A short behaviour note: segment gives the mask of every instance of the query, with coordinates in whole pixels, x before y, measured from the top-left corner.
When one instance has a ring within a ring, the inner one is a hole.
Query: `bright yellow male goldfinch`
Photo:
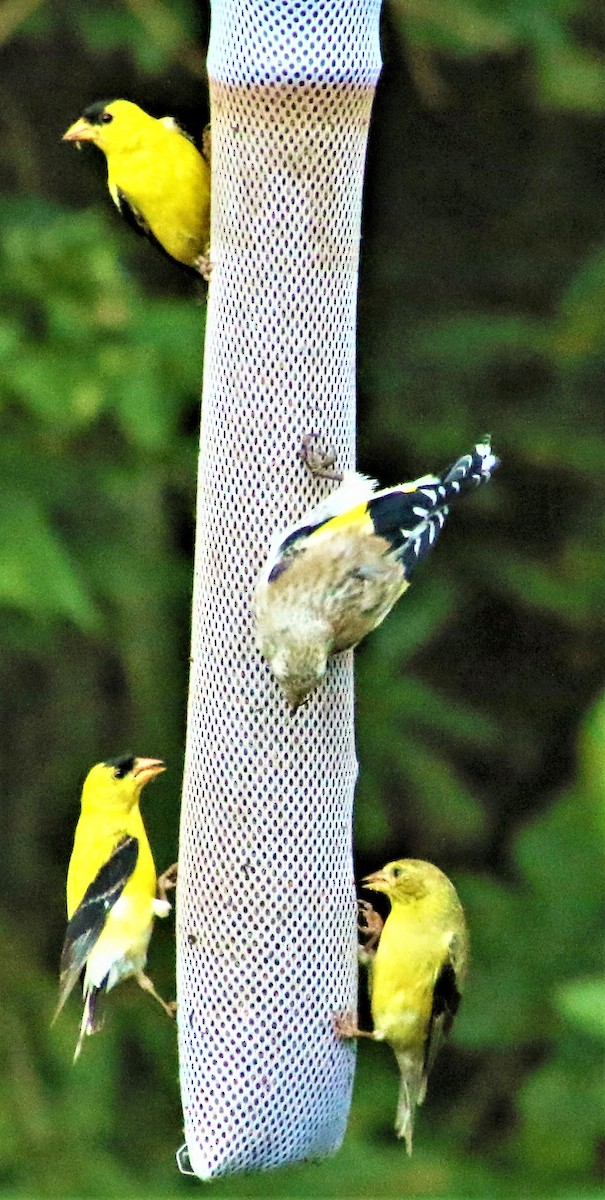
[[[166,898],[156,899],[158,884],[154,862],[139,808],[142,787],[166,769],[162,760],[131,755],[98,764],[91,769],[84,783],[81,800],[81,814],[77,825],[67,880],[67,908],[68,922],[60,964],[60,995],[55,1020],[83,971],[84,1010],[74,1060],[79,1056],[84,1038],[100,1029],[97,1008],[99,994],[112,988],[122,980],[133,975],[140,986],[154,996],[169,1015],[174,1016],[174,1007],[163,1001],[144,972],[154,916],[166,916],[171,907]]]
[[[454,887],[444,873],[431,863],[413,859],[403,859],[391,863],[362,881],[364,887],[387,894],[392,908],[384,924],[369,904],[361,904],[360,908],[370,940],[360,951],[360,960],[368,966],[373,1032],[360,1031],[352,1017],[336,1018],[335,1029],[342,1037],[364,1037],[388,1042],[395,1054],[401,1077],[395,1128],[397,1136],[405,1139],[407,1152],[411,1155],[415,1109],[425,1098],[428,1076],[442,1041],[451,1029],[460,1001],[469,958],[469,939],[463,910]]]
[[[106,155],[109,191],[120,213],[137,232],[143,233],[172,258],[208,277],[210,269],[208,257],[210,225],[210,186],[209,139],[206,135],[204,154],[200,153],[173,118],[154,118],[132,102],[120,99],[108,102],[97,102],[89,106],[63,136],[63,141],[92,142]]]
[[[268,662],[292,709],[297,709],[324,678],[329,655],[353,647],[382,622],[409,585],[412,574],[433,547],[455,500],[487,481],[498,464],[487,437],[439,476],[431,476],[377,492],[375,481],[353,471],[346,475],[342,484],[290,528],[277,534],[255,592],[256,645]]]

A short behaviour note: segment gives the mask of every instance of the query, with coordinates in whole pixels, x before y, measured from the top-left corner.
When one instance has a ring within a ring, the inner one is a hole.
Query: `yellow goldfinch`
[[[458,459],[442,476],[430,476],[378,492],[376,482],[354,471],[346,474],[340,487],[304,516],[295,525],[277,535],[255,591],[256,644],[268,662],[292,709],[297,709],[324,678],[329,655],[355,646],[363,637],[381,623],[408,586],[413,572],[434,544],[455,499],[487,480],[498,464],[487,436],[472,452]]]
[[[92,142],[106,155],[110,194],[120,212],[134,229],[145,234],[171,257],[207,277],[210,269],[208,257],[210,213],[210,164],[172,118],[155,119],[134,103],[124,100],[91,104],[63,136],[63,141]]]
[[[369,904],[361,904],[360,908],[370,940],[360,952],[360,959],[368,965],[373,1032],[360,1031],[351,1017],[336,1018],[336,1032],[343,1037],[365,1037],[388,1042],[394,1052],[400,1070],[401,1080],[395,1127],[397,1136],[405,1139],[407,1152],[411,1155],[415,1107],[424,1100],[429,1073],[441,1043],[450,1030],[459,1004],[469,956],[468,934],[463,910],[453,885],[437,867],[423,860],[403,859],[391,863],[362,881],[364,887],[386,894],[391,902],[391,910],[384,924]]]
[[[125,756],[98,764],[91,769],[84,783],[81,800],[81,814],[77,825],[67,880],[67,907],[68,923],[60,963],[60,997],[55,1015],[56,1019],[84,968],[84,1010],[74,1061],[79,1055],[84,1037],[95,1033],[100,1027],[96,1011],[99,992],[108,991],[123,979],[134,976],[141,987],[153,995],[170,1015],[174,1017],[174,1007],[163,1002],[144,971],[154,916],[166,917],[171,907],[165,897],[165,887],[160,888],[163,898],[156,899],[157,880],[155,866],[139,808],[142,788],[166,768],[160,759]]]

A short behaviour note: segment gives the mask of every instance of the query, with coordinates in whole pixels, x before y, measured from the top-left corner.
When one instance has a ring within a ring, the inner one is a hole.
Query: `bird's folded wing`
[[[498,459],[492,454],[488,438],[484,443],[478,443],[472,452],[462,456],[440,477],[428,476],[416,481],[414,485],[408,484],[376,493],[369,499],[368,506],[375,533],[387,540],[401,563],[408,579],[415,568],[424,558],[435,542],[447,517],[450,503],[489,480],[491,473],[498,465]]]
[[[340,486],[304,514],[302,518],[287,529],[277,531],[274,537],[263,576],[269,579],[272,570],[281,560],[306,549],[312,536],[323,530],[330,532],[359,523],[360,518],[370,524],[366,511],[366,504],[376,486],[376,481],[355,471],[347,471]]]
[[[100,868],[68,923],[60,963],[60,996],[54,1020],[59,1013],[76,983],[90,953],[102,932],[108,915],[123,891],[135,868],[138,855],[138,838],[124,835],[117,843],[110,857]]]
[[[448,510],[443,501],[443,487],[437,485],[426,485],[412,492],[398,489],[372,497],[368,506],[375,534],[388,542],[391,550],[403,566],[407,579],[415,568],[424,558],[434,543],[446,519]]]
[[[444,964],[435,983],[432,1008],[425,1046],[423,1077],[425,1084],[440,1046],[444,1038],[450,1030],[461,1000],[461,994],[459,990],[455,966],[449,958]]]
[[[190,143],[195,144],[195,140],[192,135],[185,130],[174,117],[168,115],[157,119],[159,123],[170,131],[175,133],[182,137]]]
[[[115,204],[128,226],[140,235],[144,236],[166,257],[171,259],[172,257],[153,232],[142,213],[130,202],[123,191],[114,186],[110,185],[109,190]],[[199,275],[196,269],[181,262],[182,269],[199,279]]]
[[[132,205],[122,190],[114,186],[110,185],[110,193],[120,213],[126,222],[134,231],[147,237],[161,249],[163,249],[152,233],[148,224],[143,216],[137,208]]]

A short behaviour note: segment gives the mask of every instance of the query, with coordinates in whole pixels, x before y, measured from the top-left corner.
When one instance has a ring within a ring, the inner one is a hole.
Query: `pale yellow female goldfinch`
[[[63,136],[63,141],[92,142],[106,155],[109,193],[122,215],[135,230],[145,234],[172,258],[208,277],[210,267],[208,257],[210,218],[210,170],[207,138],[203,155],[171,117],[155,119],[134,103],[122,99],[91,104]]]
[[[142,788],[166,768],[161,760],[130,755],[98,764],[91,769],[84,783],[81,799],[81,814],[77,825],[67,880],[67,908],[68,922],[60,964],[60,994],[55,1020],[84,969],[84,1010],[74,1060],[78,1058],[84,1038],[101,1028],[96,1009],[99,995],[130,975],[174,1017],[174,1007],[163,1001],[144,972],[154,916],[166,916],[171,907],[164,895],[158,900],[156,870],[139,807]]]
[[[451,1029],[459,1004],[469,956],[469,939],[463,910],[452,883],[435,865],[421,860],[403,859],[391,863],[362,881],[364,887],[387,894],[392,908],[384,924],[370,905],[361,905],[365,933],[371,934],[368,943],[360,952],[360,959],[368,966],[373,1032],[360,1031],[352,1018],[342,1017],[335,1020],[336,1031],[342,1037],[365,1037],[388,1042],[395,1054],[401,1078],[395,1128],[398,1137],[405,1139],[407,1151],[411,1155],[415,1107],[424,1101],[429,1073],[442,1040]]]
[[[488,480],[499,461],[491,452],[490,437],[486,437],[440,476],[431,476],[376,492],[377,482],[355,472],[347,473],[340,487],[288,529],[277,533],[255,592],[256,644],[269,664],[292,709],[298,708],[323,679],[329,655],[353,647],[382,621],[409,585],[413,572],[434,545],[453,501]]]

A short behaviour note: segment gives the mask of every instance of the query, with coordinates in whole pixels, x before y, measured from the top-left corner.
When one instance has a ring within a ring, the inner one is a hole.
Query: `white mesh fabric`
[[[352,1086],[354,1050],[333,1035],[332,1015],[356,1006],[356,921],[351,849],[351,819],[356,767],[354,746],[352,655],[333,661],[324,687],[292,717],[254,643],[252,593],[272,535],[333,487],[310,480],[297,456],[303,434],[317,430],[345,468],[354,461],[356,295],[363,167],[372,96],[379,69],[378,28],[379,0],[290,0],[223,0],[213,6],[210,56],[213,185],[212,270],[207,322],[194,587],[191,672],[177,905],[180,1070],[187,1146],[192,1169],[202,1179],[242,1169],[270,1167],[335,1151],[344,1134]]]

